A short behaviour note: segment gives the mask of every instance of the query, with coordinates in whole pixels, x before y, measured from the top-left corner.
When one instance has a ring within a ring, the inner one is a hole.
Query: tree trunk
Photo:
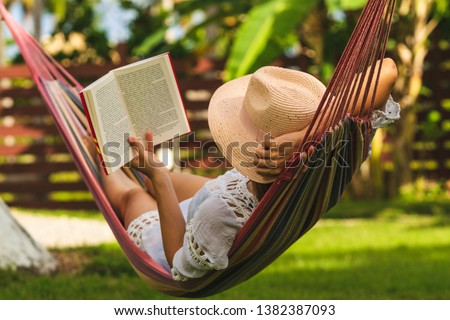
[[[423,82],[423,66],[426,58],[429,52],[429,46],[428,42],[431,35],[438,25],[440,19],[432,14],[434,0],[403,0],[400,4],[399,15],[397,52],[401,63],[399,66],[399,78],[394,89],[396,95],[401,97],[400,102],[402,109],[402,117],[398,125],[395,126],[394,141],[394,152],[393,156],[394,170],[390,176],[389,187],[389,196],[394,197],[398,195],[399,188],[403,185],[413,182],[413,175],[410,166],[410,164],[413,159],[413,145],[415,137],[417,125],[417,121],[416,108]]]
[[[41,33],[41,25],[43,9],[43,1],[41,0],[35,0],[34,3],[32,15],[33,14],[34,31],[33,34],[34,38],[38,41],[40,41]]]
[[[417,125],[417,103],[420,96],[423,80],[423,66],[429,51],[429,37],[439,24],[439,16],[433,16],[433,0],[399,0],[398,20],[393,27],[393,37],[395,34],[396,49],[393,53],[397,56],[396,60],[399,73],[399,77],[394,88],[394,98],[400,97],[399,101],[402,108],[401,119],[389,130],[389,136],[393,146],[392,156],[393,168],[386,183],[383,180],[383,163],[380,158],[383,141],[382,136],[387,133],[379,131],[379,139],[373,145],[375,149],[372,159],[369,160],[370,168],[356,175],[349,191],[351,195],[359,197],[386,197],[393,198],[398,196],[401,186],[412,183],[414,178],[410,165],[414,158],[413,147],[416,135]]]
[[[49,252],[42,246],[32,239],[26,230],[14,219],[5,203],[0,198],[0,269],[10,269],[14,270],[21,269],[31,270],[40,274],[48,274],[54,272],[57,267],[57,262]]]

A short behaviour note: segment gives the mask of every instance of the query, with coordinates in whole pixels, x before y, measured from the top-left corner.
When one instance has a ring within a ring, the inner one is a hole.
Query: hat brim
[[[256,167],[254,163],[254,159],[255,149],[259,146],[258,138],[248,130],[246,125],[241,120],[240,114],[242,109],[245,95],[252,75],[247,75],[226,83],[216,90],[210,101],[208,112],[208,121],[211,133],[218,147],[221,151],[223,155],[231,164],[236,169],[249,179],[259,183],[272,183],[275,179],[260,175],[256,171]]]

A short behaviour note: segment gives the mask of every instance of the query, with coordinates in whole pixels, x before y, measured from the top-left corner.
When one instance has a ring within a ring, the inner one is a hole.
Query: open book
[[[118,68],[111,71],[81,91],[80,95],[106,173],[110,174],[125,165],[136,156],[136,151],[128,144],[128,137],[134,136],[144,141],[146,130],[153,131],[155,145],[173,138],[191,132],[169,55],[166,53]]]

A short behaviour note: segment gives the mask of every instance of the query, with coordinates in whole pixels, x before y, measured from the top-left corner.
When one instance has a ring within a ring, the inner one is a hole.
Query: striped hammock
[[[297,240],[317,223],[326,211],[335,205],[355,172],[367,156],[371,139],[371,124],[367,117],[347,117],[355,107],[355,101],[362,97],[364,105],[369,95],[369,88],[360,81],[352,81],[358,73],[369,79],[366,83],[378,82],[381,68],[375,68],[376,61],[383,58],[395,8],[395,0],[369,0],[331,80],[313,121],[316,125],[310,127],[306,137],[313,137],[312,142],[303,141],[308,150],[308,157],[300,150],[294,155],[286,169],[273,184],[238,234],[229,255],[229,267],[221,271],[212,271],[202,278],[183,282],[174,281],[169,273],[162,268],[131,241],[105,194],[99,181],[98,171],[84,145],[82,139],[86,134],[88,126],[78,93],[83,87],[35,41],[10,15],[4,5],[0,2],[0,11],[14,38],[55,121],[76,165],[122,249],[139,276],[153,288],[169,295],[191,297],[209,296],[230,288],[252,277],[276,259]],[[139,182],[139,175],[129,171],[129,177]],[[325,133],[319,129],[323,127],[331,129]],[[325,108],[331,111],[325,119]],[[358,98],[350,101],[354,95]],[[304,161],[308,169],[304,170]]]

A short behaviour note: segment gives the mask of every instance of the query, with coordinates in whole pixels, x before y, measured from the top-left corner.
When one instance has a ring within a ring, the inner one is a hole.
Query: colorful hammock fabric
[[[312,142],[304,141],[302,145],[308,147],[295,153],[287,167],[274,183],[237,236],[229,254],[230,264],[226,270],[209,272],[205,277],[185,282],[174,281],[169,273],[162,268],[131,241],[105,194],[99,181],[98,171],[84,145],[82,139],[86,134],[88,126],[78,94],[83,87],[35,41],[10,15],[4,5],[0,3],[0,11],[22,53],[24,58],[66,144],[76,165],[122,249],[139,276],[155,289],[169,295],[191,297],[209,296],[230,288],[254,276],[277,258],[316,223],[340,198],[345,187],[367,156],[370,145],[372,129],[368,117],[347,117],[355,107],[356,100],[349,97],[362,97],[365,102],[369,95],[369,88],[364,86],[362,81],[353,81],[358,74],[369,79],[368,83],[379,78],[380,68],[368,68],[383,58],[395,7],[395,0],[369,0],[363,12],[324,96],[314,120],[317,125],[311,126],[305,137],[313,137]],[[129,176],[139,182],[139,175],[129,171]],[[332,111],[324,118],[326,108]],[[327,132],[322,132],[324,127],[331,129]]]

